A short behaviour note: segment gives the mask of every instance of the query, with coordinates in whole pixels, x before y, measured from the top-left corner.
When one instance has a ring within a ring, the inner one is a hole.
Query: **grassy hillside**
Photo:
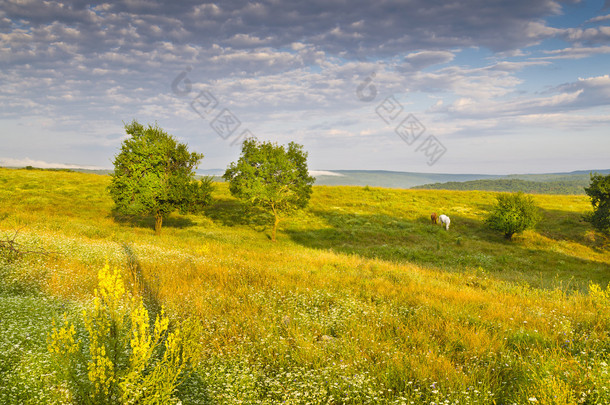
[[[154,237],[152,218],[123,222],[111,216],[112,203],[105,190],[110,177],[87,174],[0,169],[0,238],[11,237],[18,228],[17,242],[34,250],[46,249],[51,255],[30,254],[12,263],[0,257],[0,381],[0,403],[57,403],[68,396],[54,379],[44,338],[51,328],[50,319],[67,310],[75,320],[83,305],[90,305],[96,273],[106,260],[121,268],[127,281],[139,276],[146,286],[148,307],[153,312],[164,305],[173,319],[195,318],[204,326],[200,340],[201,360],[179,390],[182,403],[400,404],[407,403],[519,403],[609,403],[610,293],[588,295],[590,280],[606,287],[610,279],[610,255],[606,241],[593,233],[580,216],[591,207],[585,196],[534,196],[545,217],[537,229],[508,242],[482,225],[483,216],[494,200],[494,193],[315,186],[310,206],[283,225],[276,244],[269,242],[269,231],[256,216],[247,216],[223,183],[217,184],[214,204],[202,215],[172,215],[164,224],[162,236]],[[431,211],[450,215],[453,224],[448,232],[428,222]]]

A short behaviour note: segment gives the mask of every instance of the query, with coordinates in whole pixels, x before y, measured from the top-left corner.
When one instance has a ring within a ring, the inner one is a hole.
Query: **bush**
[[[524,195],[520,192],[518,193],[505,193],[497,195],[497,201],[486,221],[487,224],[490,228],[504,233],[505,238],[511,240],[514,234],[522,232],[527,229],[533,228],[540,221],[540,213],[531,196]]]
[[[585,189],[586,194],[590,197],[594,212],[584,217],[589,222],[599,231],[607,235],[610,235],[610,175],[604,176],[598,174],[594,175],[591,175],[591,182],[589,187]]]

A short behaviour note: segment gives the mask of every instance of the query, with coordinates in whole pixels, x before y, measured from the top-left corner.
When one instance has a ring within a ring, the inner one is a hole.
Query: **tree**
[[[599,231],[606,234],[610,234],[610,175],[604,176],[600,174],[591,175],[591,182],[589,187],[585,187],[586,194],[590,197],[593,208],[593,212],[585,216],[585,219],[589,222]]]
[[[116,157],[109,191],[115,203],[115,209],[118,213],[126,215],[153,215],[155,219],[155,233],[160,233],[164,216],[178,209],[183,213],[199,211],[211,202],[212,185],[209,176],[199,181],[194,181],[194,171],[202,158],[202,154],[189,152],[186,145],[178,142],[157,125],[145,127],[134,120],[131,124],[125,124],[126,133],[131,136],[122,143],[121,152]]]
[[[517,193],[502,193],[497,196],[497,201],[486,221],[490,228],[504,233],[505,238],[511,240],[514,234],[522,232],[527,229],[533,228],[540,221],[540,213],[531,196],[524,195],[521,191]]]
[[[240,199],[249,206],[259,207],[273,214],[274,218],[272,234],[272,241],[276,242],[276,231],[282,216],[294,210],[305,207],[310,199],[314,178],[309,176],[307,164],[307,153],[303,151],[302,146],[292,142],[286,148],[270,142],[260,142],[255,139],[248,139],[243,142],[241,155],[237,163],[232,162],[222,177],[230,183],[230,191],[232,195]]]

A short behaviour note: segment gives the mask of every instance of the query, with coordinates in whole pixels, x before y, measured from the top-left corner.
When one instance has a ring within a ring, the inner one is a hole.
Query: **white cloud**
[[[409,53],[404,59],[404,63],[399,67],[404,70],[411,70],[415,71],[423,69],[430,66],[447,63],[453,60],[455,56],[454,53],[447,51],[419,51],[421,52]]]
[[[602,16],[598,16],[590,19],[585,22],[586,23],[592,23],[599,22],[603,21],[610,20],[610,14],[609,14]]]
[[[606,46],[588,47],[573,47],[561,49],[551,50],[544,50],[543,53],[551,56],[540,57],[534,59],[542,60],[565,59],[579,59],[591,57],[596,55],[609,54],[610,52],[610,46],[604,45]]]
[[[331,171],[317,170],[309,170],[309,175],[314,177],[319,176],[329,176],[340,177],[345,176],[341,173],[333,172]]]
[[[0,157],[0,166],[9,167],[22,167],[31,166],[37,168],[47,168],[70,169],[104,170],[109,168],[106,167],[85,165],[71,164],[58,163],[48,162],[40,160],[36,160],[28,158],[19,159],[11,158],[6,158]]]

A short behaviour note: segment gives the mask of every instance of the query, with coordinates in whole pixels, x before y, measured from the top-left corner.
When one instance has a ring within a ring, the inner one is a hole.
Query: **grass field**
[[[586,196],[533,196],[544,216],[536,231],[529,231],[509,242],[483,226],[484,215],[494,202],[495,193],[316,186],[309,207],[282,223],[277,244],[269,241],[270,230],[257,217],[246,215],[238,202],[229,195],[227,184],[217,184],[213,204],[203,215],[173,215],[165,221],[161,236],[154,236],[152,217],[129,221],[111,216],[112,202],[105,190],[110,177],[77,173],[0,169],[0,239],[9,238],[19,229],[16,240],[26,248],[53,253],[31,254],[13,262],[0,257],[0,382],[0,404],[56,404],[67,397],[55,379],[45,342],[53,318],[67,311],[73,319],[91,300],[98,270],[107,261],[122,268],[125,280],[143,279],[148,309],[154,313],[163,305],[173,320],[196,318],[203,326],[199,344],[201,360],[177,392],[184,404],[319,404],[532,404],[610,403],[610,290],[610,254],[607,240],[594,233],[581,216],[591,208]],[[452,220],[450,231],[429,224],[431,211],[448,214]],[[589,294],[590,281],[603,286],[605,293]]]

